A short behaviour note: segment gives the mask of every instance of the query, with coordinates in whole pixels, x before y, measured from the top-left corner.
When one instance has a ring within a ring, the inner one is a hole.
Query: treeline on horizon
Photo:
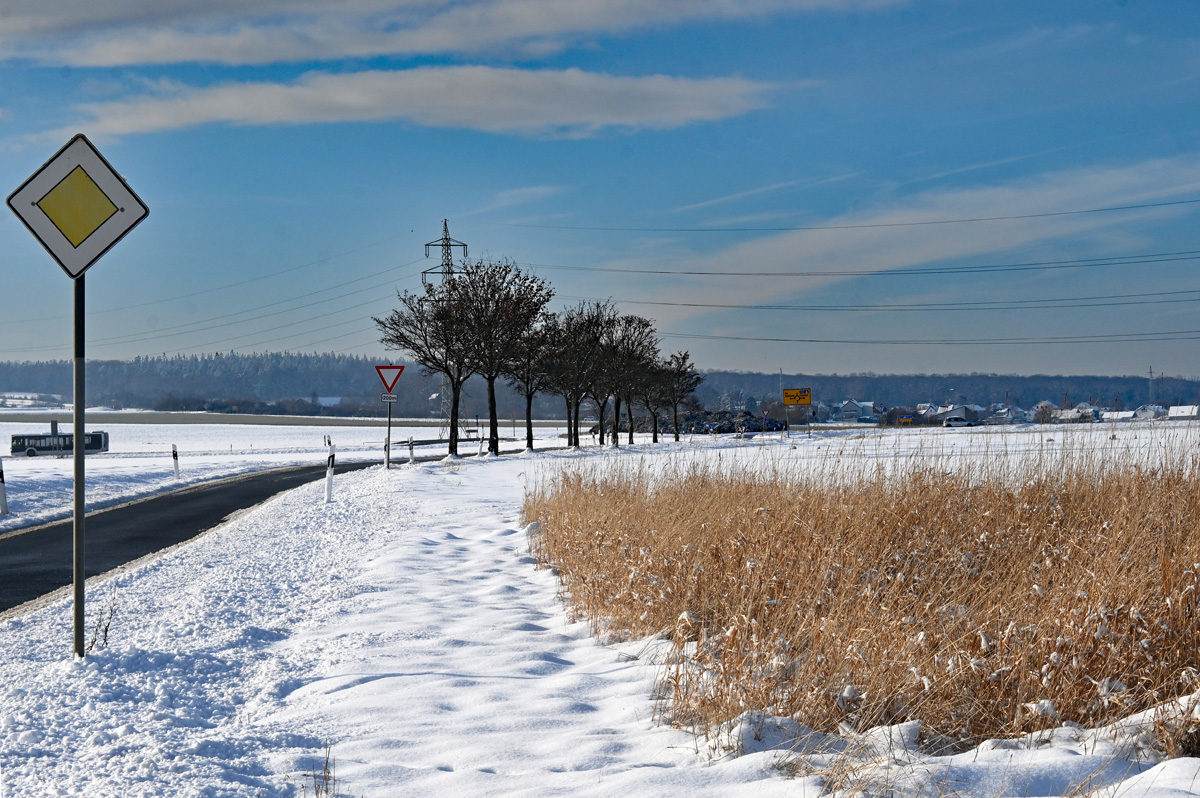
[[[403,360],[339,354],[262,353],[258,354],[217,353],[204,355],[139,357],[131,360],[93,360],[86,363],[88,404],[126,408],[231,412],[342,415],[387,415],[379,396],[384,389],[373,366],[392,362],[408,366],[394,389],[398,400],[392,411],[398,417],[440,417],[440,378],[422,375],[420,368]],[[1003,402],[1028,408],[1045,399],[1058,405],[1085,401],[1099,406],[1133,408],[1150,401],[1148,377],[969,374],[933,375],[864,374],[836,375],[773,374],[708,370],[695,394],[706,409],[717,410],[752,399],[758,404],[780,397],[780,388],[811,388],[814,402],[836,403],[850,398],[892,406],[910,406],[925,402],[988,405]],[[60,395],[69,401],[72,390],[71,361],[62,361],[0,362],[0,393],[22,392]],[[1162,405],[1200,403],[1200,380],[1154,376],[1154,401]],[[463,418],[486,415],[486,397],[483,383],[474,379],[466,384]],[[505,387],[497,396],[501,418],[523,417],[523,399]],[[559,398],[545,395],[535,403],[536,418],[559,418],[563,413]],[[326,406],[319,399],[340,396],[340,405]]]

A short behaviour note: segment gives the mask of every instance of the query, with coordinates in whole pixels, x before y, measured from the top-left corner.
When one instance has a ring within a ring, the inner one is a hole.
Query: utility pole
[[[1154,376],[1152,366],[1149,371],[1149,396],[1148,405],[1153,405],[1154,401]]]
[[[463,259],[468,256],[467,244],[451,238],[448,231],[448,219],[443,219],[443,238],[425,244],[425,257],[429,258],[431,247],[441,247],[441,260],[440,269],[427,269],[422,272],[422,283],[428,285],[428,275],[432,272],[440,270],[441,277],[443,281],[454,274],[453,260],[453,247],[461,247]],[[451,409],[450,404],[451,400],[448,394],[448,378],[443,374],[439,395],[441,407],[442,424],[439,430],[439,436],[449,433]]]

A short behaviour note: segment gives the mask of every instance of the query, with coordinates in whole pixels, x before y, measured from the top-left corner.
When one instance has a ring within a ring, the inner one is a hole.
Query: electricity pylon
[[[431,247],[440,246],[441,250],[441,258],[440,273],[443,281],[452,275],[454,271],[453,262],[453,247],[462,247],[462,257],[466,258],[468,253],[467,244],[451,238],[448,231],[448,219],[443,219],[443,235],[441,239],[430,242],[425,245],[425,257],[429,257]],[[449,434],[451,408],[450,404],[451,400],[448,394],[448,378],[442,375],[440,392],[442,424],[439,429],[439,436]],[[422,284],[428,284],[430,272],[439,271],[438,269],[427,269],[422,272]]]

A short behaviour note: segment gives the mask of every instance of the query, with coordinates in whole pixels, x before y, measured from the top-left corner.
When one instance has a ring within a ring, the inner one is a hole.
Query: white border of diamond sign
[[[7,198],[7,204],[72,279],[78,277],[148,215],[149,209],[123,180],[83,134],[78,134]],[[74,171],[79,166],[118,210],[75,246],[37,204]]]

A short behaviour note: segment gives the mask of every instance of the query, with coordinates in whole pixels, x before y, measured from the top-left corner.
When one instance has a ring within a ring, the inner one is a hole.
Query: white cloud
[[[747,198],[798,185],[803,181],[793,180],[773,184],[715,198],[670,209],[666,213],[681,213]]]
[[[1149,218],[1163,218],[1165,214],[1197,213],[1194,205],[1115,213],[1097,213],[960,224],[926,224],[940,220],[1057,213],[1062,211],[1163,202],[1200,194],[1200,157],[1151,160],[1127,166],[1048,172],[1025,180],[965,189],[928,191],[878,209],[811,222],[814,227],[845,227],[841,229],[798,230],[764,235],[706,254],[691,253],[607,264],[616,268],[646,268],[706,271],[778,272],[825,271],[829,275],[792,280],[760,277],[639,277],[639,291],[645,299],[673,300],[684,294],[690,301],[733,304],[772,303],[839,281],[863,270],[881,272],[992,255],[998,257],[1031,245],[1072,246],[1072,240],[1085,233],[1092,244],[1122,235],[1137,240],[1136,226]],[[654,313],[666,323],[707,315],[702,309],[663,308]],[[1074,245],[1083,257],[1095,253]]]
[[[472,216],[495,210],[537,202],[563,193],[569,190],[567,186],[541,185],[511,189],[499,192],[493,197],[492,201],[483,207],[465,213],[457,214],[461,216]]]
[[[0,13],[0,55],[23,55],[57,63],[98,66],[193,62],[244,64],[392,55],[539,52],[553,51],[584,37],[698,21],[746,19],[779,13],[825,10],[853,10],[892,5],[906,0],[600,0],[329,0],[257,0],[251,5],[238,0],[209,0],[203,4],[187,0],[56,0],[6,0],[7,9]]]
[[[1069,26],[1032,26],[1015,35],[1008,36],[988,44],[975,44],[967,51],[961,52],[957,58],[966,61],[973,61],[996,58],[1007,58],[1031,49],[1044,48],[1058,48],[1070,45],[1080,39],[1112,31],[1112,26],[1073,25]]]
[[[807,181],[797,180],[780,182],[679,207],[667,210],[666,213],[681,213],[735,201],[787,188],[799,186],[809,188],[850,179],[862,174],[862,171],[825,178],[820,178]]]
[[[521,135],[586,136],[607,128],[662,129],[740,115],[767,105],[765,96],[773,86],[738,78],[691,79],[666,76],[618,77],[572,69],[557,71],[466,66],[341,74],[311,72],[294,83],[241,83],[202,88],[175,88],[169,92],[78,106],[91,120],[75,126],[101,137],[187,128],[207,124],[259,125],[400,120],[426,126],[460,128]],[[62,130],[50,134],[51,139],[61,137]]]

